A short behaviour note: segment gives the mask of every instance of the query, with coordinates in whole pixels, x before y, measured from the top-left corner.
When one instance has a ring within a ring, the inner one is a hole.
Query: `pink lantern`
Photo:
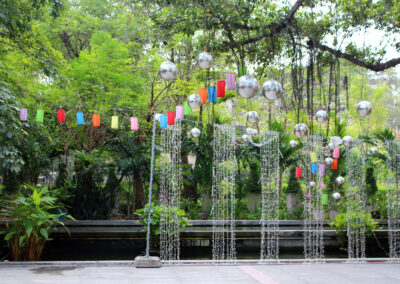
[[[176,120],[183,120],[184,118],[184,107],[179,105],[177,106],[176,107]]]
[[[26,121],[27,119],[27,109],[25,108],[21,108],[20,111],[20,120],[22,121]]]
[[[333,154],[333,158],[338,159],[340,156],[340,148],[338,147],[334,149]]]
[[[326,167],[325,164],[319,164],[319,168],[318,171],[320,176],[326,175],[325,174]]]
[[[136,117],[131,117],[131,130],[138,130],[138,118]]]
[[[235,74],[233,73],[227,73],[226,76],[226,89],[229,90],[235,90]]]

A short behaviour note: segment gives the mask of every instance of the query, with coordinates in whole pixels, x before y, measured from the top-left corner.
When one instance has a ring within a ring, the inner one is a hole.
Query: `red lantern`
[[[301,178],[302,176],[302,168],[300,167],[296,167],[295,176],[297,178]]]
[[[170,125],[174,125],[175,121],[175,112],[171,111],[168,111],[167,114],[167,124]]]
[[[338,160],[337,159],[333,159],[333,162],[331,166],[331,170],[337,170],[338,168]]]
[[[65,122],[65,110],[60,109],[57,114],[58,122]]]
[[[225,81],[218,81],[217,84],[217,97],[225,97],[225,85],[226,85]]]
[[[100,125],[100,114],[93,114],[93,127],[99,127]]]

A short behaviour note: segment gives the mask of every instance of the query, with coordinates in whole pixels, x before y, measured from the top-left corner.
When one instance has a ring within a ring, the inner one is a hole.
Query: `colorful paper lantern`
[[[23,121],[27,121],[27,109],[25,108],[21,108],[20,111],[20,120]]]
[[[318,159],[317,161],[317,156],[315,152],[311,152],[310,155],[311,163],[317,163]]]
[[[217,97],[225,97],[225,89],[226,85],[225,81],[224,81],[220,80],[222,81],[217,81]]]
[[[167,115],[160,115],[160,128],[167,128],[168,122],[167,124],[168,117],[167,119]]]
[[[93,114],[92,119],[93,127],[99,127],[100,125],[100,114]]]
[[[177,106],[176,107],[176,120],[183,120],[184,118],[184,107],[180,105],[179,105]]]
[[[235,90],[235,83],[236,77],[235,79],[236,75],[233,73],[227,73],[226,76],[226,89],[229,90]]]
[[[119,120],[118,116],[112,116],[111,119],[111,128],[114,129],[118,129],[119,125]]]
[[[184,104],[184,115],[192,115],[192,110],[187,101],[185,101]]]
[[[77,123],[79,125],[83,125],[84,123],[84,116],[82,112],[78,112],[76,113]]]
[[[338,160],[337,159],[333,159],[333,164],[332,162],[331,169],[333,170],[337,170],[338,168]]]
[[[302,176],[302,168],[300,167],[296,167],[295,176],[297,178],[301,178]]]
[[[65,122],[65,110],[61,109],[59,109],[57,113],[57,118],[58,122]]]
[[[319,164],[319,168],[318,171],[320,176],[326,175],[325,174],[326,168],[325,164]]]
[[[207,89],[205,88],[200,88],[199,91],[199,95],[202,101],[202,103],[203,105],[207,103]]]
[[[37,109],[36,117],[36,121],[40,123],[43,123],[44,119],[44,110],[39,109],[38,111]]]
[[[131,130],[138,130],[138,118],[136,117],[132,117],[130,118],[131,122]]]
[[[317,174],[318,170],[318,164],[316,163],[312,163],[311,166],[311,170],[312,174]]]
[[[211,86],[209,87],[208,88],[208,102],[216,103],[217,101],[217,91],[215,86]]]
[[[171,111],[168,111],[167,114],[167,124],[170,125],[174,125],[175,123],[175,112]]]
[[[323,195],[322,193],[322,200],[321,201],[322,205],[328,205],[328,194],[324,193]]]
[[[338,147],[334,149],[333,154],[333,158],[338,159],[340,156],[340,147]]]

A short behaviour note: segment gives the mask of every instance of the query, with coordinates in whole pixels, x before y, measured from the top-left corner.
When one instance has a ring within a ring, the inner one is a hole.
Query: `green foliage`
[[[376,179],[374,173],[374,168],[371,166],[367,166],[369,167],[366,167],[365,185],[366,189],[367,197],[370,198],[373,196],[374,196],[378,189]]]
[[[49,240],[49,234],[56,225],[64,225],[62,221],[66,218],[74,219],[62,211],[63,205],[59,204],[51,191],[46,188],[38,188],[26,184],[27,190],[26,194],[21,192],[15,195],[7,207],[3,216],[7,219],[5,235],[4,239],[8,242],[11,250],[12,259],[15,261],[21,260],[32,261],[38,261],[47,240]]]
[[[287,187],[285,193],[301,193],[301,185],[298,178],[295,177],[296,169],[295,167],[292,167],[290,170],[289,178]]]

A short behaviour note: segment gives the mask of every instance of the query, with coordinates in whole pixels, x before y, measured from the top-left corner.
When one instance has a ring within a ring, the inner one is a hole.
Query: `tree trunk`
[[[143,174],[139,173],[136,178],[134,183],[135,189],[135,198],[133,212],[134,214],[137,209],[140,209],[144,207],[144,193],[143,184],[142,175]]]

